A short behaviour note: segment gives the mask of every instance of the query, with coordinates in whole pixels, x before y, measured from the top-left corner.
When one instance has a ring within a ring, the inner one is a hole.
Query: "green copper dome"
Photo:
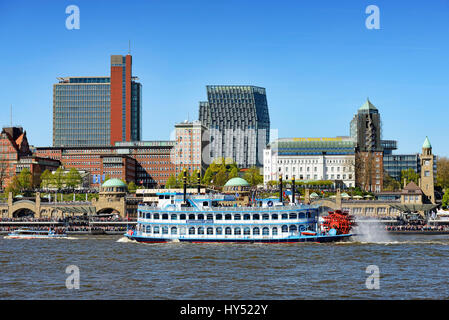
[[[250,184],[245,180],[241,178],[237,177],[236,177],[226,181],[228,182],[224,185],[227,187],[244,186],[250,186]]]
[[[421,148],[428,148],[428,149],[432,148],[429,140],[427,136],[426,137],[426,138],[423,144],[423,147]]]
[[[359,109],[359,111],[365,111],[374,110],[378,110],[369,100],[368,98],[367,100]]]
[[[122,180],[114,178],[110,179],[109,179],[103,183],[102,187],[122,187],[126,188],[127,186]]]

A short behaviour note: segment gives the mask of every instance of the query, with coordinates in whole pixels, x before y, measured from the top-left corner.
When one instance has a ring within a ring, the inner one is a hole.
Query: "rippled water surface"
[[[0,299],[7,299],[391,299],[449,299],[449,284],[447,278],[449,271],[449,236],[400,235],[383,242],[356,242],[325,244],[308,243],[288,244],[193,244],[187,243],[143,244],[127,241],[119,236],[75,236],[70,239],[38,239],[32,240],[0,239]],[[70,265],[77,265],[80,271],[80,290],[66,288],[66,267]],[[378,265],[380,272],[380,289],[367,290],[365,283],[370,274],[366,273],[368,265]]]

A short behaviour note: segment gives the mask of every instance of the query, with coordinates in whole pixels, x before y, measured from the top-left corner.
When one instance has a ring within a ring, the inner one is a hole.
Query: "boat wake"
[[[385,227],[380,221],[374,222],[366,222],[362,220],[356,219],[356,226],[352,229],[352,233],[354,233],[353,240],[354,241],[362,243],[380,243],[378,244],[394,243],[398,241],[394,241],[385,229]]]
[[[137,241],[129,239],[130,238],[124,237],[119,238],[116,242],[127,243],[137,243]]]

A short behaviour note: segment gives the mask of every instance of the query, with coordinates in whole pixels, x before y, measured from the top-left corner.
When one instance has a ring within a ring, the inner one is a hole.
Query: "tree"
[[[233,178],[238,177],[238,173],[239,171],[237,167],[233,167],[230,172],[229,175],[229,179]]]
[[[172,188],[176,188],[177,186],[177,180],[175,176],[173,175],[172,175],[167,179],[165,187],[167,189]]]
[[[216,186],[221,187],[227,182],[228,178],[227,173],[225,167],[222,167],[214,177],[213,180],[213,184]]]
[[[71,168],[65,177],[66,186],[70,188],[74,188],[80,185],[82,181],[82,178],[79,172],[79,171],[74,168]]]
[[[384,171],[383,186],[384,190],[387,191],[396,191],[401,189],[401,185],[400,182],[391,177],[386,171]]]
[[[53,178],[51,172],[47,169],[40,175],[41,185],[40,183],[41,188],[47,188],[51,185],[52,179]]]
[[[415,172],[412,168],[408,168],[401,171],[401,183],[405,178],[407,184],[412,181],[418,184],[419,176],[419,174]]]
[[[251,167],[245,174],[245,180],[252,186],[256,186],[261,183],[263,183],[263,178],[261,174],[260,176],[260,172],[258,168],[256,167]]]
[[[439,157],[437,163],[437,167],[436,182],[437,186],[439,186],[444,189],[445,188],[449,188],[449,158],[445,157]]]
[[[446,191],[443,196],[442,201],[442,206],[443,208],[447,208],[449,205],[449,190],[446,190]]]
[[[128,192],[131,193],[135,193],[137,189],[137,185],[132,181],[128,184]]]
[[[63,167],[58,167],[58,168],[53,175],[53,184],[59,191],[63,187],[66,181],[64,172],[62,168]]]
[[[31,189],[33,181],[32,176],[32,174],[28,168],[24,168],[19,174],[17,177],[18,187],[19,185],[19,190],[23,192],[24,190]]]

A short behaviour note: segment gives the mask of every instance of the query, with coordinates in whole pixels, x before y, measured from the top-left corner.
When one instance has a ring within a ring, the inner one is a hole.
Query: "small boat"
[[[55,229],[57,230],[50,229],[46,231],[44,230],[35,230],[27,228],[20,228],[8,234],[9,235],[4,237],[10,239],[36,239],[59,238],[67,238],[67,234],[61,229]]]

